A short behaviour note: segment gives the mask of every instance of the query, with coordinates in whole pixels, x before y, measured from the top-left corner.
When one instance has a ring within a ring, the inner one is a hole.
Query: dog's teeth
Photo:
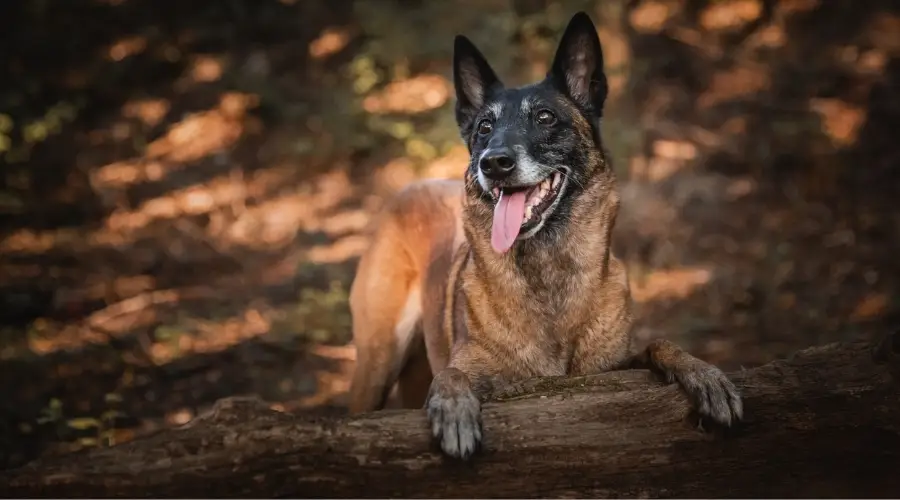
[[[525,221],[530,220],[530,219],[532,215],[533,207],[531,206],[527,206],[525,212]]]
[[[561,175],[557,173],[558,174],[554,174],[552,180],[552,187],[555,188],[556,188],[560,181],[561,177]]]

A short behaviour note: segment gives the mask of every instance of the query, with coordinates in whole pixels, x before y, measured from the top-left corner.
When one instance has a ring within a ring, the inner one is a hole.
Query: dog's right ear
[[[491,93],[503,87],[492,68],[482,54],[469,39],[461,35],[457,35],[454,40],[453,71],[454,84],[457,98],[455,110],[457,123],[464,137],[469,135],[475,117],[483,106]]]
[[[584,12],[578,12],[571,19],[564,32],[556,53],[548,77],[584,111],[595,117],[601,117],[608,90],[608,86],[604,68],[603,54],[596,28],[588,15]]]

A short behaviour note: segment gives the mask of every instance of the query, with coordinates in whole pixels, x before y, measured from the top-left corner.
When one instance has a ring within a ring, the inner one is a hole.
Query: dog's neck
[[[518,241],[507,253],[501,254],[494,251],[490,244],[490,235],[485,226],[485,214],[483,210],[467,210],[465,232],[471,248],[473,263],[480,273],[495,284],[510,288],[509,293],[521,293],[525,290],[540,290],[560,294],[584,294],[586,298],[605,282],[610,266],[611,236],[619,206],[618,194],[612,178],[605,178],[588,186],[572,206],[564,227],[541,229],[552,232],[528,240]]]

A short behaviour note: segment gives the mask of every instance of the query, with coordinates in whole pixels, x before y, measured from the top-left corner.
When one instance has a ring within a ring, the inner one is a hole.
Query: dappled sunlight
[[[743,178],[738,178],[729,182],[725,192],[725,198],[729,201],[734,201],[751,195],[757,190],[758,184],[754,179],[747,177]]]
[[[336,362],[336,367],[328,370],[320,370],[315,373],[315,377],[317,384],[317,390],[315,394],[287,404],[285,408],[293,411],[312,408],[336,402],[343,404],[342,400],[349,391],[349,387],[356,358],[356,350],[354,345],[334,346],[323,346],[313,346],[311,353],[322,358]]]
[[[311,353],[320,357],[344,362],[346,361],[355,362],[357,358],[356,353],[356,347],[352,344],[337,346],[329,345],[319,345],[315,346],[311,349]]]
[[[707,108],[739,99],[751,99],[756,93],[766,91],[771,86],[771,79],[767,67],[761,64],[746,63],[742,66],[716,72],[713,76],[711,84],[707,92],[700,96],[698,103],[701,108]]]
[[[350,379],[352,372],[350,367],[344,369],[344,373],[336,373],[330,370],[317,371],[315,375],[318,389],[316,393],[287,406],[287,408],[294,411],[319,407],[331,403],[345,395],[349,392]]]
[[[684,0],[648,0],[639,3],[630,11],[628,20],[634,30],[640,33],[658,33],[663,30],[667,22],[684,10]]]
[[[126,58],[143,52],[147,47],[147,39],[142,36],[133,36],[119,40],[110,46],[108,50],[108,55],[109,59],[118,62],[122,61]]]
[[[164,418],[165,422],[170,425],[179,426],[187,424],[194,418],[195,414],[191,408],[180,408],[180,409],[167,413]]]
[[[683,299],[709,283],[712,278],[712,272],[705,268],[683,268],[677,269],[652,271],[642,276],[630,275],[630,285],[633,299],[638,303],[644,303],[652,301],[664,301],[678,299]]]
[[[319,264],[332,264],[344,262],[361,255],[367,247],[369,243],[368,238],[358,235],[354,235],[341,238],[330,244],[313,246],[308,250],[307,257],[310,263]]]
[[[653,143],[652,150],[653,154],[648,157],[637,156],[631,159],[629,169],[631,180],[638,181],[660,182],[671,177],[679,172],[698,156],[698,150],[696,145],[688,141],[658,140]]]
[[[138,236],[138,232],[156,221],[173,220],[195,215],[210,214],[211,220],[203,234],[222,249],[237,245],[248,249],[267,250],[283,246],[293,241],[299,231],[308,232],[323,231],[330,235],[342,231],[361,230],[366,221],[362,212],[351,209],[345,212],[330,213],[342,202],[355,195],[346,172],[336,171],[302,184],[286,193],[248,205],[248,198],[261,196],[278,181],[279,175],[271,173],[259,175],[249,183],[243,178],[227,174],[214,178],[202,185],[188,187],[145,202],[136,210],[114,212],[106,220],[104,230],[90,237],[99,242],[114,240],[114,236]],[[22,235],[9,245],[37,244]],[[226,218],[217,214],[222,210],[228,210],[232,215]]]
[[[700,25],[704,28],[711,31],[732,31],[743,27],[749,23],[758,19],[762,12],[763,6],[761,0],[721,0],[712,3],[703,10],[700,15]]]
[[[600,27],[597,32],[603,47],[605,66],[610,69],[607,76],[608,94],[608,100],[614,101],[620,98],[626,89],[631,76],[631,69],[632,56],[628,40],[621,31]],[[543,70],[535,75],[537,80],[546,74],[547,68],[542,68]]]
[[[891,299],[884,293],[874,292],[862,298],[854,308],[851,314],[851,318],[855,321],[863,321],[875,319],[883,314],[888,307]]]
[[[221,79],[224,72],[224,66],[220,58],[208,56],[200,56],[193,60],[189,69],[189,73],[192,80],[196,83],[209,83]]]
[[[846,147],[852,145],[857,139],[860,130],[865,121],[867,111],[862,108],[838,99],[817,98],[810,101],[810,109],[820,116],[822,123],[822,130],[831,140],[835,147]]]
[[[186,168],[186,163],[197,161],[212,155],[222,155],[240,139],[245,130],[244,118],[248,109],[256,104],[257,98],[249,94],[227,93],[220,97],[219,106],[211,110],[190,115],[169,128],[166,134],[147,145],[145,153],[140,157],[117,161],[94,169],[90,174],[91,186],[107,199],[114,199],[118,193],[130,186],[147,182],[159,182],[173,172]],[[122,115],[129,118],[139,118],[147,125],[154,125],[168,113],[170,104],[163,99],[130,102],[123,106]],[[217,156],[218,161],[228,161],[227,156]]]
[[[877,49],[874,49],[862,52],[855,50],[848,51],[848,58],[855,63],[855,68],[860,75],[868,75],[877,76],[883,74],[888,62],[888,57],[884,50]]]
[[[669,0],[652,0],[641,2],[631,11],[629,21],[631,26],[637,31],[643,33],[657,33],[661,31],[667,22],[683,8],[680,2]]]
[[[367,112],[375,114],[394,113],[416,114],[432,110],[443,106],[449,99],[452,91],[451,84],[447,79],[439,75],[423,74],[403,80],[392,82],[382,89],[369,94],[363,101],[363,107]]]
[[[61,286],[57,289],[53,301],[63,307],[69,304],[74,304],[86,302],[106,300],[110,304],[117,302],[119,297],[135,297],[140,296],[155,289],[157,285],[157,281],[153,276],[142,274],[141,275],[103,276],[90,276],[88,280],[71,287]]]
[[[298,231],[311,232],[323,231],[327,234],[334,234],[334,223],[341,227],[341,220],[351,220],[350,226],[344,223],[342,227],[349,231],[358,230],[365,221],[359,222],[361,214],[356,211],[331,213],[332,209],[353,194],[350,190],[344,191],[337,184],[320,183],[321,188],[311,192],[299,192],[281,196],[261,203],[243,211],[236,221],[219,235],[212,233],[213,237],[220,237],[223,243],[237,244],[250,248],[263,249],[292,242]],[[330,185],[337,191],[331,191],[324,185]]]
[[[252,307],[245,309],[242,313],[226,319],[220,320],[205,318],[185,318],[178,322],[158,327],[155,333],[155,340],[149,347],[148,354],[155,364],[161,365],[193,354],[222,352],[249,339],[259,337],[269,332],[271,325],[271,311]]]
[[[225,175],[210,181],[202,186],[194,186],[176,191],[169,195],[149,200],[143,203],[137,210],[114,212],[106,221],[105,225],[108,230],[118,232],[125,232],[143,228],[155,220],[164,219],[173,219],[190,215],[195,215],[209,213],[215,209],[231,205],[236,202],[242,201],[245,197],[243,184],[234,182],[230,175]]]
[[[668,159],[677,160],[691,160],[697,157],[697,148],[692,142],[685,141],[659,140],[654,142],[653,147],[653,152],[656,156]]]
[[[462,179],[469,163],[469,155],[467,149],[462,145],[457,145],[444,155],[429,162],[423,169],[423,177],[428,178],[453,179]]]
[[[321,218],[321,225],[316,228],[330,236],[339,236],[343,234],[356,233],[363,231],[369,223],[371,216],[369,211],[361,209],[347,209]]]
[[[140,120],[145,125],[149,127],[153,127],[161,123],[161,122],[171,108],[171,103],[169,100],[160,98],[153,98],[149,99],[138,99],[127,102],[121,109],[121,113],[123,117]]]
[[[152,159],[160,158],[174,162],[188,162],[200,159],[234,144],[242,136],[245,125],[241,122],[247,111],[258,102],[258,97],[247,94],[229,93],[221,96],[218,108],[189,116],[170,128],[165,136],[147,145],[146,157]]]
[[[76,350],[91,345],[105,345],[112,339],[125,335],[136,329],[152,325],[160,320],[161,308],[167,307],[190,295],[190,291],[176,290],[155,290],[133,295],[128,298],[111,304],[107,307],[90,315],[83,323],[71,323],[65,324],[39,319],[33,326],[32,334],[28,338],[28,346],[33,353],[43,355],[61,351]],[[63,305],[71,298],[76,304],[84,301],[85,290],[69,290],[59,299]]]
[[[146,182],[155,182],[163,179],[172,167],[160,161],[136,160],[138,161],[123,161],[105,165],[95,170],[91,178],[92,184],[96,189],[121,190],[129,186]],[[179,165],[173,168],[180,168]]]
[[[763,28],[750,36],[747,41],[748,48],[755,50],[768,49],[775,49],[783,47],[787,43],[788,39],[783,27],[777,24],[773,24]]]
[[[399,157],[390,160],[374,173],[374,186],[380,191],[386,193],[394,192],[398,191],[408,184],[416,179],[415,163],[409,158]]]
[[[140,328],[151,327],[153,334],[142,337],[141,343],[147,357],[159,365],[191,354],[220,352],[242,342],[268,333],[271,328],[273,311],[270,307],[258,306],[249,307],[235,315],[222,319],[216,319],[199,316],[181,316],[174,313],[180,301],[195,299],[199,292],[172,290],[161,290],[138,294],[91,315],[83,324],[60,325],[44,321],[34,325],[35,330],[28,340],[28,347],[35,354],[46,355],[61,351],[71,351],[108,343],[110,338],[121,337]],[[212,289],[207,289],[205,294],[209,299],[214,296]]]
[[[3,238],[0,242],[0,250],[4,253],[38,254],[45,253],[60,245],[76,244],[82,232],[77,229],[68,229],[39,231],[28,229],[20,229],[12,234]]]
[[[345,48],[352,38],[350,30],[339,28],[328,28],[321,33],[319,37],[310,43],[309,48],[309,54],[315,59],[324,59],[339,52]]]
[[[273,169],[257,172],[249,178],[227,174],[213,178],[203,184],[172,191],[165,195],[145,201],[136,210],[117,210],[106,218],[102,227],[96,230],[68,229],[41,231],[23,229],[2,238],[0,248],[3,252],[38,255],[63,248],[85,251],[98,247],[111,247],[126,250],[140,238],[153,223],[169,220],[188,239],[200,238],[211,243],[220,252],[237,247],[254,250],[269,251],[291,244],[299,234],[320,232],[330,237],[347,236],[364,231],[371,215],[371,211],[350,207],[338,209],[340,204],[356,196],[356,192],[346,172],[339,170],[321,175],[302,183],[277,196],[269,194],[280,187],[285,191],[284,181],[297,166],[285,165]],[[311,247],[314,260],[341,261],[357,253],[362,243],[352,237],[336,243],[333,251],[331,244]],[[156,169],[139,170],[136,166],[112,165],[103,168],[108,184],[125,183]],[[211,218],[205,228],[182,223],[182,218],[206,214]],[[166,251],[173,256],[186,251],[177,239],[165,243]],[[397,190],[412,180],[411,176],[392,186]],[[98,298],[96,292],[82,292],[84,299]],[[248,200],[264,198],[251,204]]]
[[[239,216],[220,231],[210,232],[210,236],[226,244],[242,245],[248,248],[263,249],[273,245],[284,244],[292,240],[301,226],[303,220],[311,216],[308,198],[302,195],[287,195],[275,199],[266,201],[259,205],[248,209],[242,210]],[[215,231],[215,226],[209,228]]]

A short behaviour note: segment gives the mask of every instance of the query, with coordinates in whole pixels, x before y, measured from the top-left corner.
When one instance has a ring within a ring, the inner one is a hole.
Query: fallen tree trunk
[[[788,359],[731,375],[745,396],[746,422],[727,436],[701,432],[687,422],[688,404],[675,385],[664,386],[645,371],[618,372],[576,379],[531,380],[497,395],[499,401],[485,405],[486,450],[471,465],[445,461],[431,448],[424,414],[420,411],[384,411],[354,418],[303,418],[273,411],[253,400],[229,399],[220,401],[212,411],[185,426],[119,446],[28,465],[0,476],[2,496],[109,497],[272,497],[610,497],[897,497],[900,487],[900,333],[875,347],[865,343],[835,344],[805,350]]]

